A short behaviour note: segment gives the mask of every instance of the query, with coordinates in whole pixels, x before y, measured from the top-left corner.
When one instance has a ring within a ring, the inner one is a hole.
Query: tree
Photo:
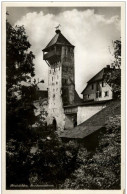
[[[27,156],[30,151],[32,142],[32,132],[31,128],[32,124],[36,121],[36,116],[35,118],[34,111],[33,100],[35,99],[36,91],[36,85],[30,84],[33,76],[34,78],[34,65],[33,60],[35,57],[31,51],[29,51],[31,45],[30,44],[26,35],[25,30],[23,26],[18,26],[12,27],[10,23],[6,20],[6,114],[6,132],[7,136],[6,140],[7,162],[7,188],[12,183],[16,184],[17,183],[28,183],[29,167]]]
[[[66,178],[72,173],[75,168],[77,154],[78,148],[78,144],[75,142],[71,142],[71,141],[67,143],[66,144],[61,141],[57,134],[52,125],[51,125],[47,128],[46,128],[42,135],[38,140],[38,148],[36,152],[35,153],[31,153],[30,157],[32,162],[28,164],[31,165],[31,170],[30,174],[31,184],[50,184],[54,185],[55,189],[59,189],[59,184],[63,183]]]
[[[11,26],[11,25],[7,20],[6,23],[6,80],[7,112],[7,138],[16,132],[14,131],[19,129],[23,130],[33,123],[30,122],[33,120],[34,123],[34,119],[29,119],[34,117],[33,110],[32,102],[34,98],[35,93],[35,89],[33,86],[29,85],[30,86],[23,85],[23,82],[30,82],[32,77],[35,75],[34,72],[34,65],[33,60],[35,57],[32,52],[28,52],[28,50],[31,46],[26,35],[25,30],[23,26],[16,26],[15,28]]]
[[[121,96],[121,40],[117,40],[113,42],[113,50],[114,62],[112,63],[113,69],[112,67],[111,71],[108,72],[105,77],[105,81],[110,85],[111,85],[113,91],[113,95],[115,96],[112,96],[116,99],[119,99]]]

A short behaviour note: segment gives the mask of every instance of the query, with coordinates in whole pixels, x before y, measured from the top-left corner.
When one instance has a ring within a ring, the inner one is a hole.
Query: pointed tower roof
[[[48,44],[43,50],[44,51],[48,51],[48,49],[54,45],[65,45],[69,46],[74,47],[62,34],[60,30],[56,30],[56,34]]]

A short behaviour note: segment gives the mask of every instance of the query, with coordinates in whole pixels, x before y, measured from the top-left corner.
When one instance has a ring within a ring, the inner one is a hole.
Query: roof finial
[[[56,28],[56,30],[59,30],[59,28],[61,25],[60,24],[54,28]]]
[[[61,32],[59,28],[60,28],[61,25],[60,24],[54,28],[56,28],[56,31],[54,31],[58,34]]]

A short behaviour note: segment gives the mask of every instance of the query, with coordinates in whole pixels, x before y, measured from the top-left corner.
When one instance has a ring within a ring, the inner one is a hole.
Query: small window
[[[98,92],[96,92],[96,98],[98,98]]]
[[[52,76],[52,80],[53,82],[53,78]]]
[[[96,85],[96,89],[98,92],[99,88],[99,83],[97,83]]]
[[[92,86],[92,91],[94,88],[94,84],[92,84],[91,88]]]
[[[106,86],[105,85],[104,81],[103,83],[102,81],[102,87]]]
[[[90,95],[88,93],[88,99]]]
[[[103,96],[102,95],[101,91],[100,93],[99,91],[99,97]]]
[[[105,93],[105,97],[108,96],[109,96],[109,92],[107,90]]]
[[[49,72],[51,75],[51,70]]]

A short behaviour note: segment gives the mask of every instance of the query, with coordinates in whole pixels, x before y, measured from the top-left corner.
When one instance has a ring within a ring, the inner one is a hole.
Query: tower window
[[[53,78],[52,76],[52,80],[53,82]]]
[[[96,89],[98,92],[99,88],[99,83],[97,83],[96,85]]]
[[[109,96],[109,91],[106,91],[105,93],[105,97],[108,96]]]
[[[103,96],[102,95],[101,91],[100,93],[99,91],[99,97]]]
[[[97,91],[96,94],[96,98],[100,97],[99,96]]]

